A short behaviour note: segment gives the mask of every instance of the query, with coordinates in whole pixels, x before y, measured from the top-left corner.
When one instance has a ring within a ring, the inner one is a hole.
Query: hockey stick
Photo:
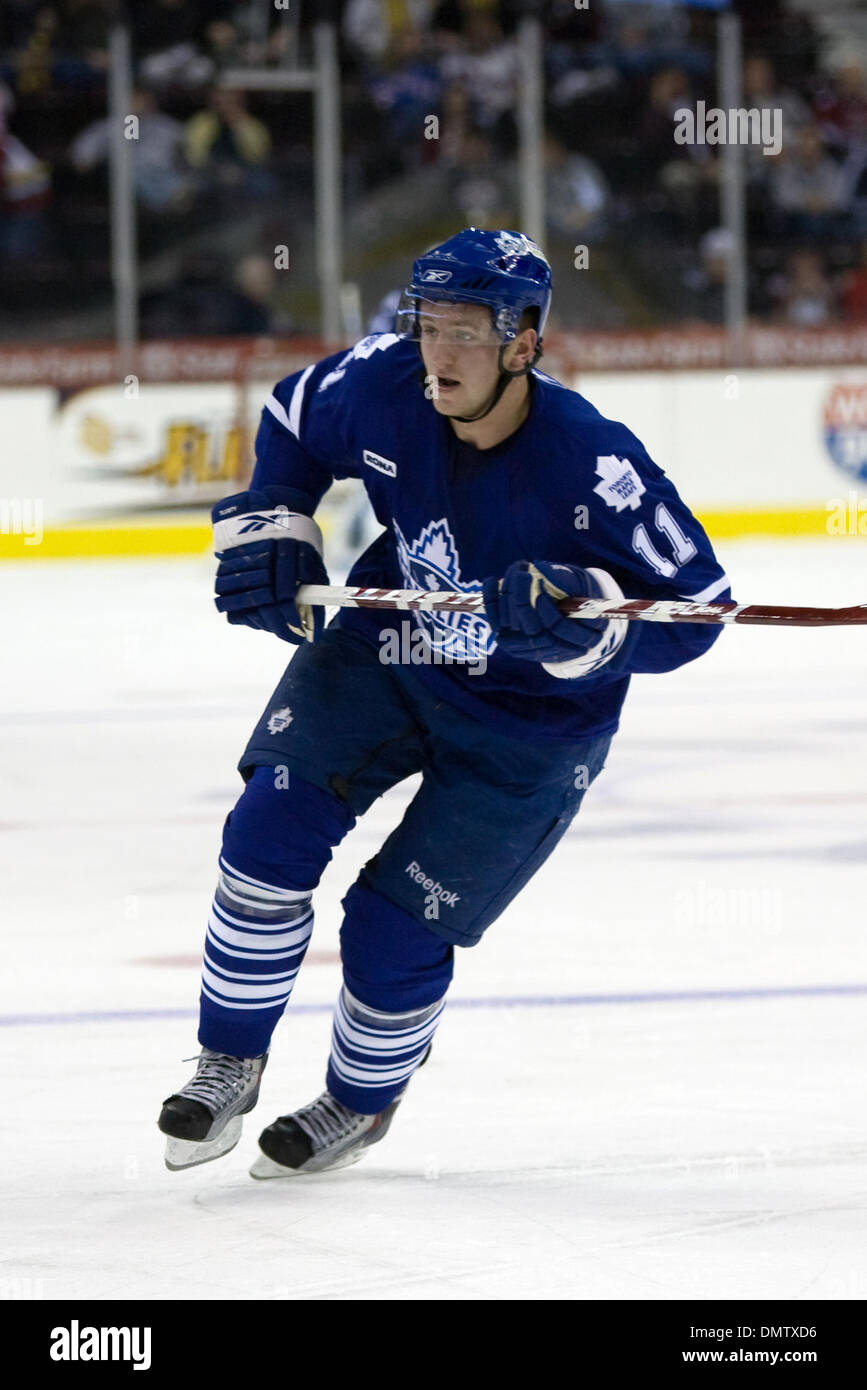
[[[685,601],[574,599],[565,599],[559,605],[561,612],[574,617],[719,624],[746,624],[814,627],[819,626],[867,625],[867,604],[838,608],[784,607],[730,603],[706,604]],[[484,613],[483,594],[449,591],[429,591],[317,585],[304,585],[297,592],[296,601],[303,604],[361,608]]]

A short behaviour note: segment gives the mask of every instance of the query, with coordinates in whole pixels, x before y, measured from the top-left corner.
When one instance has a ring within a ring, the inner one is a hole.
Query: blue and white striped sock
[[[445,1006],[445,997],[427,1006],[402,1013],[387,1013],[373,1009],[357,1000],[344,985],[334,1015],[331,1051],[326,1081],[328,1091],[345,1106],[359,1113],[374,1114],[383,1110],[400,1094],[427,1051]]]
[[[221,872],[208,924],[205,946],[198,1041],[209,1049],[241,1057],[259,1056],[268,1048],[272,1034],[290,996],[313,930],[312,892],[275,886],[254,878],[234,868],[221,856]]]

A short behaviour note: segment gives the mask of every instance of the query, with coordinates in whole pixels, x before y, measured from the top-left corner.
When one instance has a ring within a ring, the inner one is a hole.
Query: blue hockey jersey
[[[266,402],[257,436],[253,488],[276,484],[294,490],[293,506],[311,515],[334,478],[361,478],[383,532],[354,564],[347,582],[365,586],[479,591],[486,576],[501,577],[515,560],[548,561],[598,568],[613,577],[627,598],[727,600],[730,589],[705,533],[638,440],[624,425],[606,419],[585,399],[536,369],[530,374],[530,409],[522,425],[500,445],[482,451],[460,440],[426,395],[418,346],[393,334],[378,334],[281,381]],[[536,662],[502,655],[482,614],[412,613],[430,648],[449,660],[414,666],[414,674],[442,698],[510,736],[580,739],[615,730],[631,672],[667,672],[703,654],[720,634],[718,626],[630,622],[627,638],[604,666],[573,679],[555,675]],[[339,624],[379,643],[381,633],[411,615],[349,608],[340,612]],[[487,656],[483,675],[472,667],[480,652]]]

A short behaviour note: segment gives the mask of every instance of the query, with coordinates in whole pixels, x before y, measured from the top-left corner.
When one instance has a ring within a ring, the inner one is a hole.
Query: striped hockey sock
[[[267,1050],[273,1031],[287,1003],[313,930],[311,892],[270,885],[234,869],[221,855],[221,872],[208,924],[203,965],[198,1041],[205,1047],[234,1056],[255,1058]]]
[[[403,1013],[387,1013],[373,1009],[357,1000],[344,985],[335,1010],[330,1057],[326,1081],[328,1091],[345,1106],[359,1113],[374,1114],[383,1110],[400,1094],[427,1051],[445,1006],[445,997],[427,1006]]]

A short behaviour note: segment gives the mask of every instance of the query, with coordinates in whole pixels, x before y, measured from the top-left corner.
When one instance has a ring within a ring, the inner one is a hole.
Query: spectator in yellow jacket
[[[263,122],[248,112],[244,93],[240,90],[216,87],[210,92],[208,108],[194,114],[186,124],[184,141],[186,158],[189,165],[201,173],[208,182],[219,188],[239,190],[255,194],[269,192],[274,184],[267,169],[271,148],[270,134]]]

